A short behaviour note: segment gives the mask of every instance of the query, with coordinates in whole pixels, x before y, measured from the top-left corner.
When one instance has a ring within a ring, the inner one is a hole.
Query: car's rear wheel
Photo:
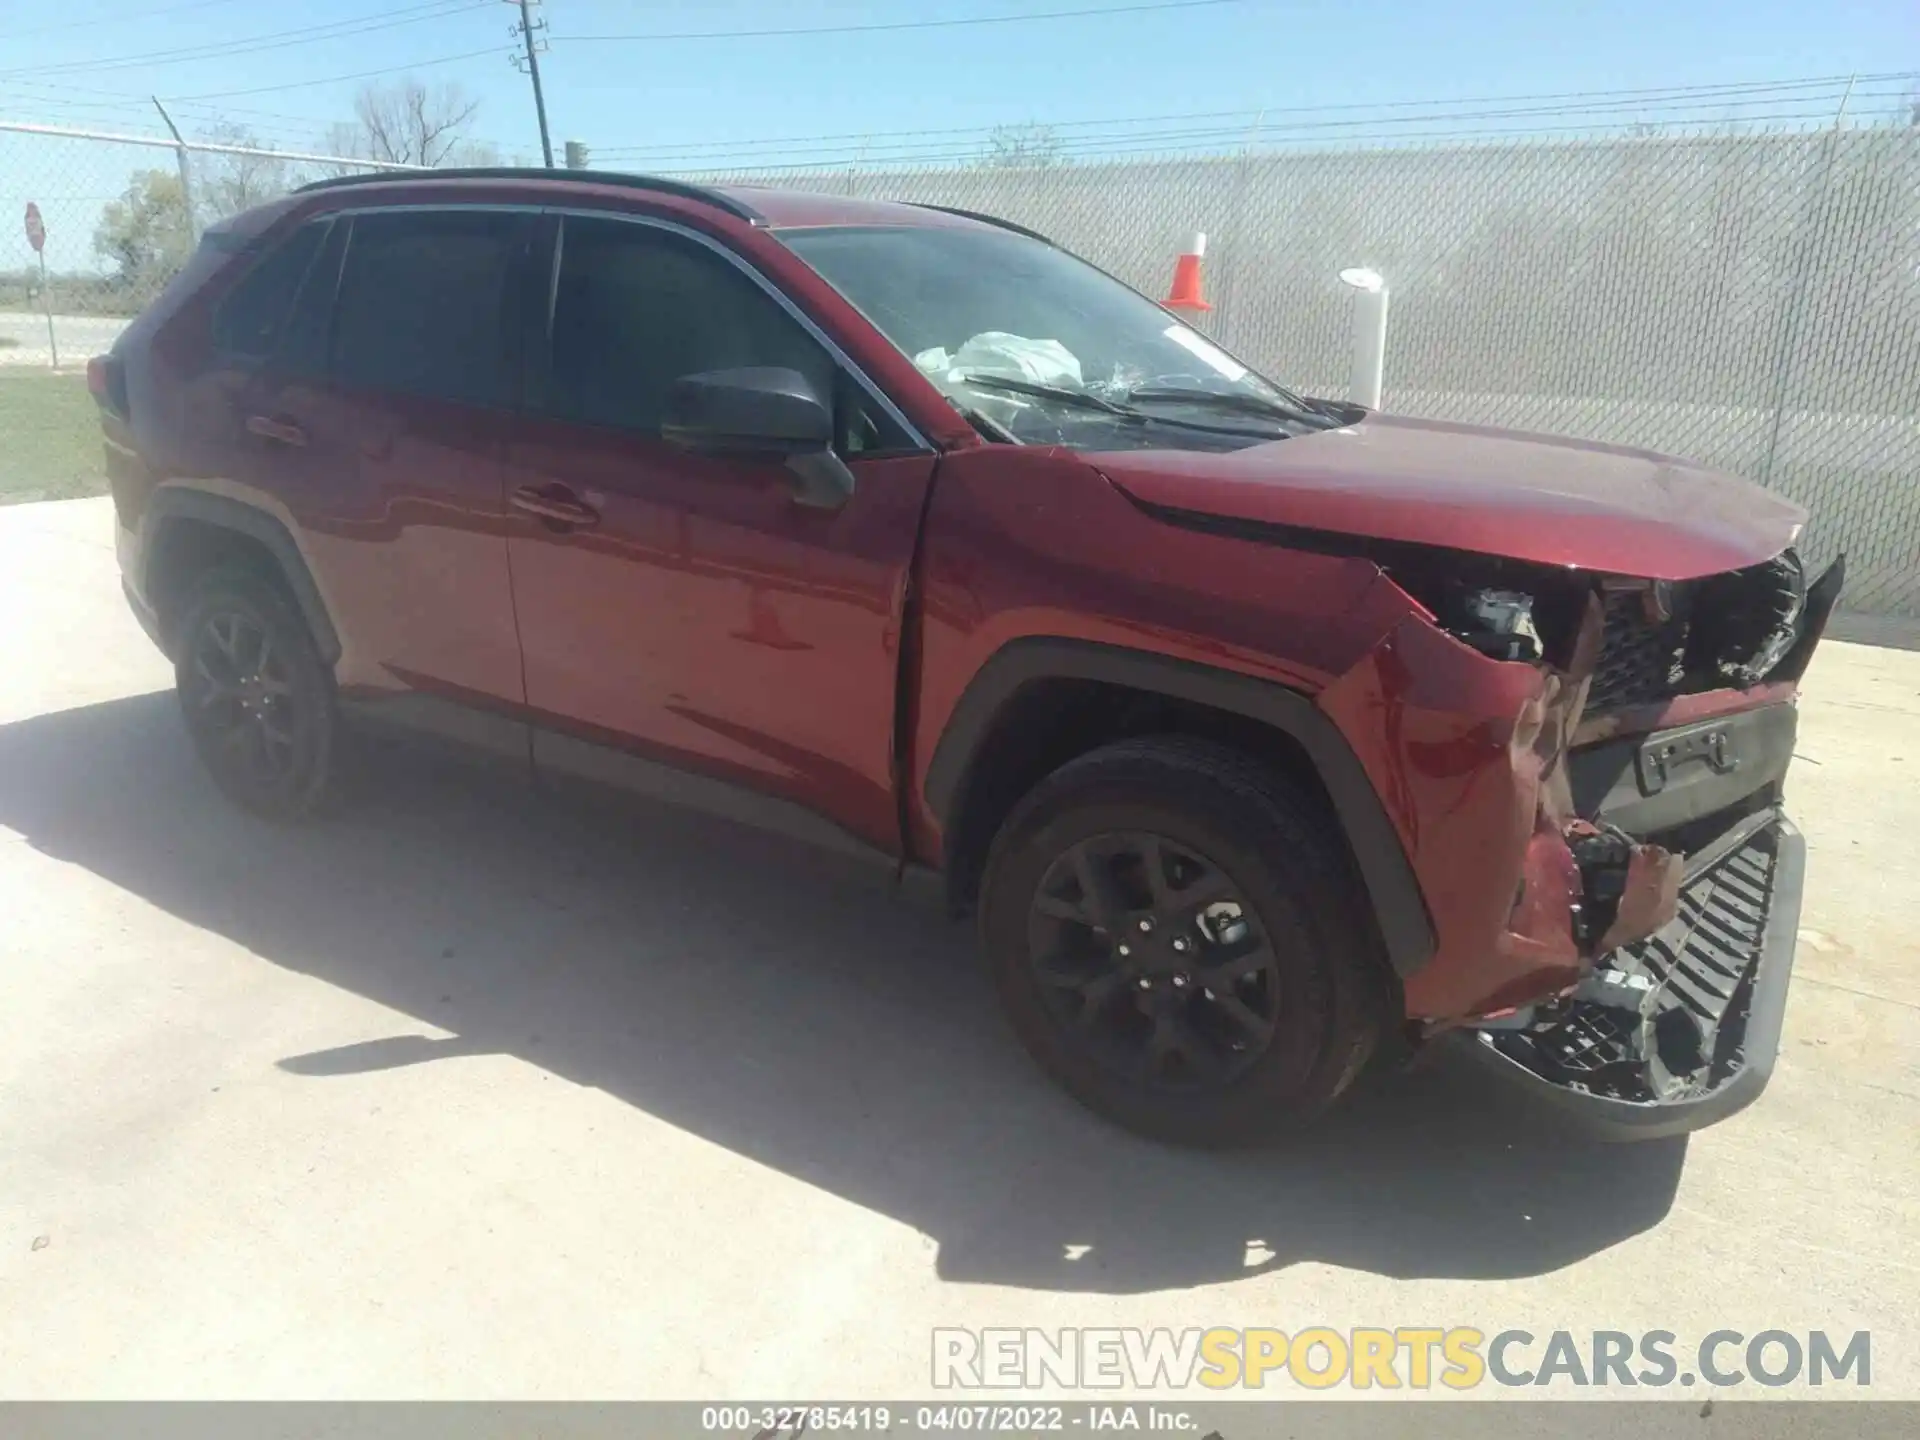
[[[1177,736],[1115,744],[1075,760],[1041,783],[1011,814],[989,856],[981,909],[982,939],[1015,1030],[1041,1065],[1089,1107],[1133,1130],[1173,1142],[1224,1146],[1276,1137],[1315,1117],[1350,1084],[1376,1046],[1386,1009],[1383,961],[1346,852],[1321,808],[1271,769],[1228,747]]]
[[[324,798],[331,775],[335,718],[332,680],[299,616],[271,581],[242,568],[211,573],[196,583],[181,610],[175,647],[176,688],[188,730],[200,758],[223,793],[242,808],[271,820],[292,820],[310,813]]]

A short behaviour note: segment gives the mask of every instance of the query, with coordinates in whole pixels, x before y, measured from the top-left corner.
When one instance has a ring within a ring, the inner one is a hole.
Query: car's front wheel
[[[290,821],[311,812],[324,797],[331,774],[335,720],[332,678],[316,652],[305,624],[276,586],[253,571],[238,569],[212,572],[196,583],[181,610],[175,647],[176,689],[189,734],[200,757],[221,790],[240,807],[265,818]]]
[[[1386,1007],[1383,962],[1343,845],[1319,807],[1275,773],[1237,750],[1180,736],[1122,742],[1080,757],[1041,783],[1010,815],[989,856],[981,909],[982,938],[1015,1030],[1041,1065],[1089,1107],[1131,1129],[1175,1143],[1223,1145],[1273,1138],[1315,1117],[1352,1081],[1376,1046]]]

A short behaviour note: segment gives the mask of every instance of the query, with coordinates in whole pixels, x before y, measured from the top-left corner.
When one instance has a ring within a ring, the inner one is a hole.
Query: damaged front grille
[[[1668,1103],[1714,1090],[1741,1067],[1752,995],[1772,901],[1779,837],[1777,825],[1742,821],[1730,835],[1735,842],[1686,879],[1675,918],[1654,935],[1603,955],[1572,998],[1543,1009],[1523,1028],[1483,1030],[1484,1041],[1540,1077],[1576,1091],[1634,1103]]]
[[[1687,634],[1687,621],[1676,617],[1659,620],[1648,591],[1613,591],[1605,597],[1602,649],[1592,677],[1587,703],[1589,712],[1603,712],[1631,706],[1661,702],[1677,694],[1685,679],[1684,658]]]
[[[1806,609],[1807,588],[1798,555],[1790,549],[1763,563],[1690,582],[1608,590],[1604,600],[1602,646],[1587,696],[1586,713],[1600,714],[1629,707],[1663,703],[1677,695],[1731,686],[1747,688],[1765,677],[1788,651],[1798,633]]]

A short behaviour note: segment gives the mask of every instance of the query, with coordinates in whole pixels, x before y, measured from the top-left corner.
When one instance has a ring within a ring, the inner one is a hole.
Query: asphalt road
[[[129,322],[123,317],[53,315],[53,338],[62,368],[82,367],[91,356],[107,352]],[[49,367],[51,363],[47,317],[36,311],[0,311],[0,365]]]
[[[1810,674],[1792,801],[1812,847],[1810,889],[1780,1071],[1758,1107],[1692,1140],[1598,1149],[1563,1142],[1481,1079],[1443,1066],[1398,1078],[1289,1151],[1221,1157],[1162,1150],[1106,1129],[1042,1082],[1005,1033],[963,933],[773,840],[664,810],[617,814],[568,808],[453,768],[375,757],[341,817],[298,829],[265,828],[224,808],[195,769],[165,689],[169,674],[122,608],[106,500],[0,510],[0,1357],[0,1396],[887,1397],[927,1394],[932,1326],[1471,1325],[1487,1330],[1872,1331],[1872,1396],[1920,1398],[1920,846],[1920,653],[1830,643]]]

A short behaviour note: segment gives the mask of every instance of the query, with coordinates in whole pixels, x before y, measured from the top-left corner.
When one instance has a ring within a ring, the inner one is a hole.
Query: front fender
[[[1288,735],[1306,752],[1326,789],[1369,894],[1390,963],[1403,978],[1422,970],[1434,954],[1434,931],[1413,870],[1372,780],[1333,720],[1303,694],[1268,681],[1149,653],[1084,641],[1035,637],[1010,642],[988,660],[964,691],[936,747],[922,784],[926,801],[945,827],[951,827],[971,779],[974,763],[999,716],[1008,712],[1023,687],[1048,680],[1085,680],[1178,699],[1254,719]]]

